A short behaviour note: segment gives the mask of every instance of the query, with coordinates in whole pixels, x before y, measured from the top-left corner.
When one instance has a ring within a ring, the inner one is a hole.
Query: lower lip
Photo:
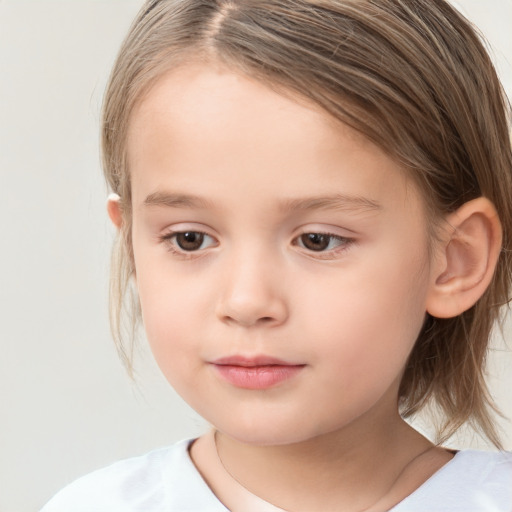
[[[267,365],[248,367],[233,365],[222,365],[214,364],[215,368],[222,378],[235,386],[240,388],[258,390],[271,388],[297,375],[304,367],[303,365]]]

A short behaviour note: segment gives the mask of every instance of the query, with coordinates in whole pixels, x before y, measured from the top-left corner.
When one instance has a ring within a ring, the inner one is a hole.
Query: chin
[[[316,431],[311,431],[303,424],[298,428],[297,422],[276,422],[266,419],[265,421],[257,422],[252,422],[248,424],[241,422],[222,422],[212,423],[213,426],[223,434],[241,443],[256,446],[279,446],[299,443],[307,441],[323,433]]]

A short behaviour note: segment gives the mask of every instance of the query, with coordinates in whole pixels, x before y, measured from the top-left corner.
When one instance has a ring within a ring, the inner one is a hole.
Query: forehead
[[[221,64],[213,62],[208,64],[196,63],[181,66],[163,74],[137,104],[130,117],[128,136],[128,153],[131,159],[136,158],[138,146],[135,141],[149,129],[166,137],[170,131],[176,136],[171,139],[177,141],[178,137],[197,134],[199,128],[205,136],[204,144],[219,142],[223,135],[229,132],[230,142],[234,144],[250,138],[254,145],[260,142],[269,143],[269,135],[278,134],[281,140],[286,138],[290,141],[298,135],[310,141],[310,146],[336,144],[340,132],[360,147],[365,146],[366,150],[376,152],[381,151],[361,134],[336,120],[311,101],[291,91],[281,88],[277,92],[272,84],[266,84],[231,70]],[[232,129],[243,128],[238,137],[233,137]],[[225,128],[220,134],[218,128]]]
[[[267,197],[275,193],[291,197],[329,195],[336,193],[357,195],[372,200],[385,191],[390,197],[409,188],[411,184],[403,169],[379,148],[359,133],[336,120],[310,101],[289,92],[277,91],[262,83],[218,65],[192,64],[165,73],[154,85],[132,113],[129,127],[127,151],[134,196],[140,201],[166,187],[176,188],[209,186],[208,193],[219,192],[219,198],[223,188],[249,190],[254,195],[262,186]]]

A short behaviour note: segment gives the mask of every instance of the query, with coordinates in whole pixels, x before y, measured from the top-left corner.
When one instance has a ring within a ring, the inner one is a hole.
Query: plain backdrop
[[[114,232],[107,221],[105,210],[106,191],[100,169],[98,151],[99,112],[106,79],[120,43],[142,0],[0,0],[0,416],[0,512],[30,512],[38,510],[53,493],[76,477],[116,460],[200,434],[206,424],[178,398],[160,375],[144,346],[137,357],[138,383],[130,383],[116,355],[108,330],[107,301],[109,255]],[[510,95],[512,88],[512,31],[512,0],[459,0],[458,5],[484,32],[492,46],[500,74]],[[492,391],[503,411],[512,417],[512,355],[498,338],[490,366]],[[477,437],[466,434],[453,442],[458,446],[485,447]],[[512,423],[502,422],[506,449],[512,449]],[[512,346],[511,325],[506,336]]]

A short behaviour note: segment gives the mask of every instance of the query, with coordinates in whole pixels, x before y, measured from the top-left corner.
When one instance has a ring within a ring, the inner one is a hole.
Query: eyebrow
[[[294,199],[285,199],[280,205],[280,210],[286,213],[294,211],[322,210],[365,211],[377,211],[383,208],[377,201],[361,196],[357,196],[342,194],[336,194],[328,196],[316,196]],[[213,203],[206,199],[198,196],[178,193],[156,192],[147,196],[144,202],[144,206],[160,206],[172,208],[186,208],[211,209],[214,207]]]
[[[144,202],[144,206],[161,206],[173,208],[194,208],[205,209],[210,208],[213,206],[211,202],[203,198],[197,196],[177,193],[156,192],[147,196]]]
[[[377,211],[382,209],[382,206],[376,201],[362,196],[358,196],[342,194],[329,195],[331,196],[314,197],[295,199],[290,199],[286,200],[282,203],[281,208],[285,212],[301,210],[305,211],[310,210],[322,210],[363,211]]]

